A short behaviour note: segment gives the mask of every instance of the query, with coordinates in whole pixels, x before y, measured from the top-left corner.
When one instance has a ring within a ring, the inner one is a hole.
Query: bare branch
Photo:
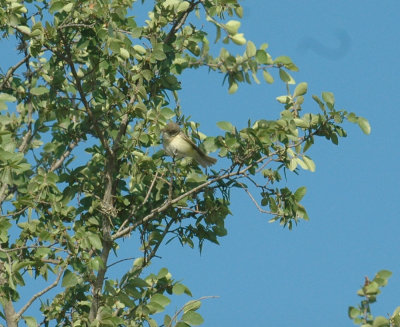
[[[16,315],[18,321],[22,315],[32,304],[35,300],[52,289],[57,286],[60,280],[62,275],[66,268],[62,268],[64,269],[61,269],[57,276],[56,280],[50,285],[41,291],[32,296],[32,297],[19,311]]]
[[[115,265],[122,262],[127,261],[133,260],[136,258],[134,257],[129,257],[131,258],[127,258],[119,260],[107,266],[107,269],[113,266],[114,265]]]
[[[31,141],[34,134],[32,131],[32,113],[33,111],[32,104],[29,100],[28,107],[28,120],[27,129],[26,133],[23,138],[22,141],[21,145],[18,147],[18,151],[22,153],[24,153],[27,149],[27,147],[30,142]]]
[[[4,89],[3,88],[7,83],[10,78],[18,68],[26,62],[31,56],[29,53],[28,55],[23,58],[23,59],[13,66],[8,70],[4,78],[4,79],[0,85],[0,90]]]
[[[59,168],[67,157],[69,156],[72,151],[77,145],[80,140],[78,139],[69,144],[68,149],[57,161],[53,163],[50,169],[50,172],[52,172]]]
[[[150,260],[155,256],[162,242],[166,235],[169,231],[171,227],[175,220],[173,219],[171,219],[165,227],[159,241],[149,254],[146,256],[145,257],[143,263],[143,267],[145,267]]]
[[[248,195],[257,208],[261,213],[272,214],[274,213],[269,211],[268,211],[261,208],[258,203],[255,199],[254,197],[248,189],[243,183],[238,182],[239,186],[240,184],[242,188]]]

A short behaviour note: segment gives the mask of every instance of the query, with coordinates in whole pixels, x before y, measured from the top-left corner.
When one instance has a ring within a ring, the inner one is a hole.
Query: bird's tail
[[[203,167],[205,168],[214,164],[217,162],[217,159],[216,159],[205,154],[201,152],[200,154],[198,151],[196,158],[195,158],[198,163]]]

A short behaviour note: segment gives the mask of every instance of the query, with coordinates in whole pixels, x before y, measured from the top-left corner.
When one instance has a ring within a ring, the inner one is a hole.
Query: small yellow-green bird
[[[205,168],[216,163],[217,159],[211,157],[207,155],[198,147],[194,143],[185,133],[181,131],[179,125],[173,122],[169,122],[166,126],[162,131],[163,143],[164,148],[167,154],[175,158],[190,157],[196,160],[201,166]]]

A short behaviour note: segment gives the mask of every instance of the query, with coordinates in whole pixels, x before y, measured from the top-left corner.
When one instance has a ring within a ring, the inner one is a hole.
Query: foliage
[[[239,32],[243,11],[237,0],[156,0],[143,26],[136,23],[135,12],[147,1],[117,0],[94,1],[70,0],[0,0],[0,28],[3,38],[18,41],[18,58],[12,67],[3,67],[0,76],[0,182],[0,201],[2,208],[0,219],[0,301],[3,307],[2,316],[9,326],[16,326],[22,318],[28,326],[36,326],[36,317],[23,316],[36,300],[43,298],[40,310],[44,316],[43,324],[85,326],[157,326],[155,315],[168,306],[170,294],[191,294],[187,287],[174,280],[167,269],[144,277],[144,272],[165,240],[175,238],[183,245],[202,247],[204,241],[218,242],[218,238],[226,235],[224,220],[230,212],[230,194],[235,188],[245,191],[260,211],[269,215],[270,219],[290,228],[301,219],[308,219],[306,210],[300,203],[306,192],[305,186],[293,191],[280,183],[283,173],[315,170],[315,164],[306,152],[320,136],[338,145],[338,139],[347,135],[341,124],[346,120],[358,124],[367,135],[371,129],[365,119],[336,106],[334,95],[328,91],[313,97],[318,111],[302,112],[309,86],[304,82],[296,85],[291,73],[299,70],[288,56],[272,58],[265,43],[258,47]],[[258,119],[240,130],[227,121],[217,123],[223,132],[219,136],[207,137],[198,131],[199,125],[184,115],[179,104],[182,72],[203,67],[223,75],[230,93],[234,93],[241,83],[259,83],[258,74],[271,84],[278,75],[285,88],[285,94],[276,98],[283,108],[277,120]],[[208,152],[219,152],[220,168],[204,172],[194,163],[187,159],[171,162],[160,148],[161,130],[170,119],[180,122],[186,132]],[[111,252],[119,253],[120,240],[128,236],[140,240],[142,256],[135,261],[131,269],[114,278],[108,274]],[[164,316],[163,325],[181,327],[200,324],[203,318],[196,312],[201,302],[190,302],[174,317]],[[29,278],[42,279],[49,285],[26,301],[19,295]],[[210,26],[217,30],[214,45],[210,41]],[[57,295],[45,298],[51,289],[57,289]],[[227,49],[241,49],[241,56]],[[16,312],[15,303],[22,309]]]
[[[356,294],[364,299],[360,303],[357,307],[349,307],[348,314],[355,324],[360,325],[363,327],[400,327],[400,307],[397,307],[391,316],[387,318],[383,316],[378,316],[374,317],[371,312],[370,305],[376,301],[377,295],[381,293],[380,287],[381,288],[387,285],[388,280],[392,274],[389,270],[381,270],[376,275],[373,280],[369,280],[366,276],[363,287]]]

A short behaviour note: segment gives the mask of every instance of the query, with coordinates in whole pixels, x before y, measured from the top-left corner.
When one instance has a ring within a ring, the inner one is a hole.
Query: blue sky
[[[267,42],[272,56],[289,55],[301,70],[293,75],[297,82],[308,81],[309,91],[303,110],[316,111],[310,95],[328,91],[334,92],[338,108],[345,108],[367,118],[372,125],[372,134],[366,137],[355,125],[345,124],[349,136],[335,146],[322,139],[308,153],[318,166],[315,173],[303,171],[300,176],[289,175],[286,185],[295,188],[304,184],[309,191],[303,200],[311,219],[289,231],[276,224],[267,223],[270,217],[260,214],[245,193],[235,192],[232,198],[232,216],[227,217],[228,236],[220,240],[221,245],[206,244],[202,253],[173,243],[161,249],[160,254],[162,258],[154,261],[154,270],[167,266],[176,280],[182,280],[192,291],[194,298],[217,294],[218,299],[205,300],[200,312],[206,320],[203,326],[231,327],[236,326],[352,326],[352,321],[347,318],[347,308],[360,302],[355,293],[367,274],[371,279],[379,269],[390,269],[394,274],[373,308],[374,314],[385,316],[397,307],[400,286],[399,247],[399,232],[400,202],[398,198],[400,183],[398,145],[400,120],[397,106],[398,75],[400,71],[399,13],[400,7],[398,0],[372,1],[355,0],[349,1],[243,1],[244,17],[240,31],[257,45]],[[222,82],[222,76],[202,70],[196,70],[182,76],[181,106],[184,113],[201,123],[200,130],[209,135],[221,133],[216,124],[220,120],[229,120],[240,128],[246,125],[248,119],[277,118],[282,107],[274,98],[285,93],[284,85],[278,81],[273,85],[241,85],[237,93],[230,96]],[[137,254],[132,240],[128,239],[122,244],[123,250],[121,257]],[[1,50],[4,56],[12,56],[14,49],[2,46]],[[171,304],[172,312],[182,303],[190,299],[179,299]],[[244,49],[236,46],[237,52],[242,53]]]

